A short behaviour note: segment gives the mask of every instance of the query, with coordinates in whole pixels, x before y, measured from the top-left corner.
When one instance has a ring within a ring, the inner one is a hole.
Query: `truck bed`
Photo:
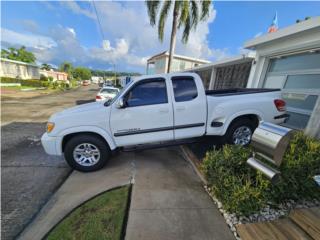
[[[269,92],[280,91],[280,89],[266,88],[231,88],[233,89],[229,89],[211,90],[207,90],[205,91],[207,96],[215,96],[215,97],[235,95],[249,94],[262,93]]]

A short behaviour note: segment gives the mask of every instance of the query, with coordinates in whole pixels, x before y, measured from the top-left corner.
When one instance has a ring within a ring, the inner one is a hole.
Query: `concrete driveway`
[[[148,150],[136,153],[119,153],[112,158],[105,168],[99,171],[90,173],[82,173],[74,171],[36,217],[32,224],[20,235],[19,240],[41,240],[45,235],[51,229],[69,213],[80,204],[102,192],[120,185],[133,183],[131,199],[126,235],[126,240],[143,240],[156,239],[163,240],[190,239],[201,240],[212,239],[221,240],[234,239],[224,219],[211,199],[205,191],[199,178],[193,170],[192,166],[181,155],[179,148],[167,148],[155,150]]]
[[[179,148],[164,148],[166,149],[151,150],[135,153],[134,158],[134,163],[135,169],[134,176],[135,182],[133,186],[129,216],[126,234],[126,240],[145,240],[149,239],[158,240],[192,239],[197,240],[219,240],[234,239],[233,235],[227,225],[224,219],[211,199],[205,191],[200,179],[193,169],[190,163],[185,160],[182,156]]]
[[[7,124],[1,127],[1,210],[1,239],[14,239],[35,216],[41,208],[64,181],[71,171],[71,170],[62,158],[49,156],[44,152],[39,139],[45,130],[45,123],[50,115],[55,112],[74,105],[94,99],[97,91],[97,86],[84,87],[58,94],[27,99],[2,99],[1,106],[1,116],[2,124]]]

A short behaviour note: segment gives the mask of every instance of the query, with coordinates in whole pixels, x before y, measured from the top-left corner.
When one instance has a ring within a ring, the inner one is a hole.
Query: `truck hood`
[[[104,101],[99,101],[101,102],[94,102],[80,105],[66,109],[60,112],[55,113],[51,118],[55,118],[78,113],[93,111],[100,109],[102,106],[103,108]]]

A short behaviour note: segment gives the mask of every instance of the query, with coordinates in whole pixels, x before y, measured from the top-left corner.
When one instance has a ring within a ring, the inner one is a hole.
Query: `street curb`
[[[200,168],[200,160],[195,155],[187,146],[183,145],[181,146],[180,147],[181,151],[184,158],[186,160],[191,164],[194,170],[203,183],[205,185],[209,184],[208,183],[201,171]]]

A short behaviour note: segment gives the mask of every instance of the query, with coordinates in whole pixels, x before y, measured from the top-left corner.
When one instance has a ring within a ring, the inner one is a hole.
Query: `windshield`
[[[112,99],[107,100],[104,105],[107,106],[109,106],[118,99],[118,97],[122,95],[123,92],[131,86],[133,81],[130,81],[125,87],[120,90],[116,96]]]
[[[115,94],[115,95],[120,91],[117,89],[102,89],[100,92],[100,93],[105,94]]]

